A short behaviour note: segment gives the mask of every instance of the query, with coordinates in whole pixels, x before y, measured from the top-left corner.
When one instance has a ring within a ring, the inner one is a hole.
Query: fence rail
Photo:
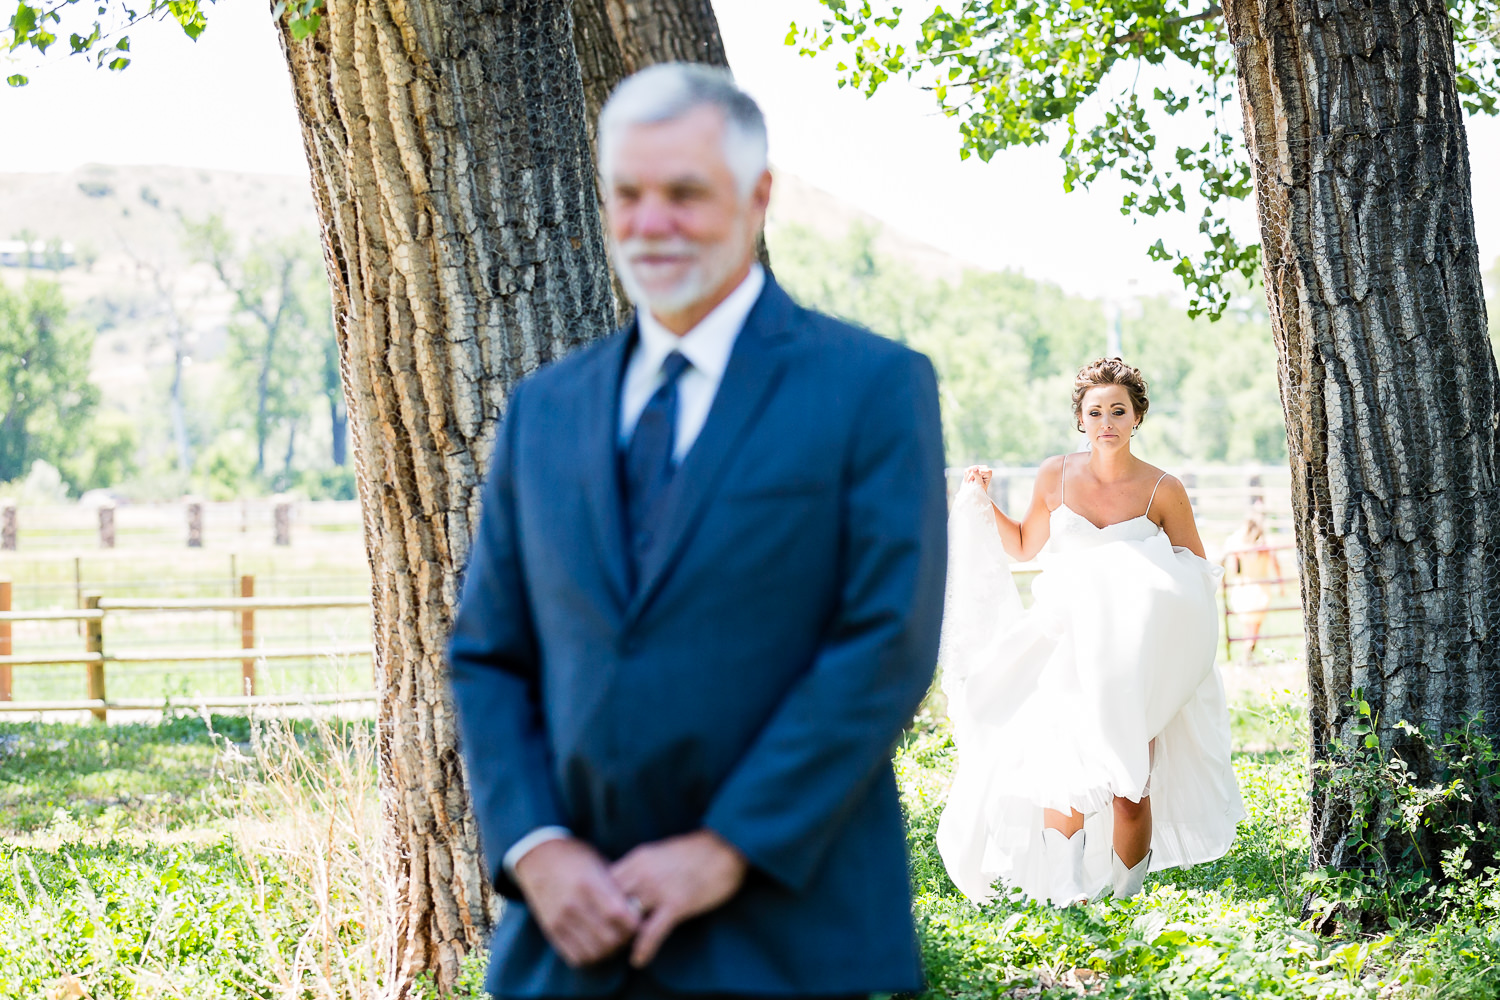
[[[266,706],[347,704],[373,701],[377,697],[373,691],[288,695],[234,696],[210,696],[179,698],[144,698],[16,701],[0,702],[0,713],[6,712],[17,713],[88,710],[96,714],[113,710],[160,710],[168,708],[237,708]]]
[[[1266,607],[1232,610],[1231,589],[1238,587],[1282,587],[1290,583],[1299,583],[1299,577],[1280,575],[1268,578],[1230,578],[1227,572],[1221,580],[1221,598],[1223,606],[1224,630],[1224,646],[1226,659],[1232,658],[1233,644],[1247,642],[1254,644],[1261,641],[1304,638],[1304,632],[1260,633],[1258,625],[1250,634],[1234,635],[1232,629],[1233,619],[1254,616],[1263,616],[1279,612],[1303,611],[1301,603],[1291,604],[1268,603]],[[1271,553],[1296,549],[1294,544],[1262,545],[1253,549],[1238,550],[1235,554]]]
[[[358,540],[363,525],[357,501],[309,501],[277,496],[261,500],[211,501],[190,497],[171,502],[117,503],[113,501],[31,504],[0,496],[0,551],[96,548],[183,547],[195,549],[228,547],[286,547],[318,540]]]
[[[89,710],[98,721],[106,721],[109,709],[161,708],[168,704],[199,707],[214,707],[335,702],[372,699],[373,692],[329,694],[258,695],[256,664],[265,660],[372,655],[370,643],[334,643],[312,646],[260,646],[256,640],[255,612],[341,608],[368,608],[371,600],[365,595],[301,597],[254,597],[254,575],[243,575],[240,581],[241,598],[107,598],[98,593],[83,594],[84,607],[74,610],[12,610],[12,581],[0,579],[0,712]],[[163,648],[108,652],[105,641],[107,618],[119,614],[147,614],[157,612],[239,613],[241,640],[240,648]],[[108,699],[106,692],[106,665],[113,664],[240,661],[243,694],[178,699]],[[16,702],[12,696],[13,667],[79,665],[85,667],[89,698],[76,700]],[[73,621],[85,624],[85,649],[75,652],[19,654],[13,650],[12,623]]]

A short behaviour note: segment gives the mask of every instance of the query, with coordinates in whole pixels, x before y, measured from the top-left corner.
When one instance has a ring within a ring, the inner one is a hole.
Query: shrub
[[[1439,738],[1402,720],[1394,729],[1398,737],[1387,750],[1379,737],[1379,717],[1358,691],[1348,705],[1356,721],[1349,737],[1334,741],[1327,757],[1313,765],[1319,794],[1349,808],[1352,821],[1346,844],[1348,864],[1309,875],[1306,882],[1314,892],[1308,906],[1323,919],[1352,919],[1369,928],[1397,921],[1441,919],[1451,912],[1475,914],[1500,909],[1500,831],[1494,814],[1500,790],[1500,756],[1479,715]],[[1420,761],[1427,778],[1420,777],[1411,760]]]

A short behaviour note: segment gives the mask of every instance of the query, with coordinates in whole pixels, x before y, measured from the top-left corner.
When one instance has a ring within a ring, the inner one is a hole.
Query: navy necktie
[[[681,353],[673,350],[662,363],[663,381],[640,414],[624,456],[624,482],[627,524],[632,568],[638,570],[655,540],[660,503],[675,470],[673,456],[676,434],[678,399],[677,380],[691,364]]]

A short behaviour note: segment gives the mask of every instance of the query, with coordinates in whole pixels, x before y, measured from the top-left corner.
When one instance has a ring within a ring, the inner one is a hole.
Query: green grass
[[[173,717],[155,725],[0,725],[0,997],[30,1000],[66,995],[70,976],[94,1000],[135,998],[366,997],[379,982],[379,963],[373,952],[382,912],[376,861],[373,729],[368,723],[268,722],[253,729],[243,716]]]
[[[1004,897],[981,908],[962,897],[948,880],[933,840],[954,752],[944,723],[920,718],[895,757],[908,814],[918,924],[930,983],[925,999],[1100,996],[1178,998],[1243,997],[1349,998],[1492,998],[1500,996],[1500,891],[1476,883],[1472,905],[1437,923],[1393,928],[1389,934],[1324,936],[1312,932],[1300,913],[1309,894],[1305,725],[1301,712],[1283,700],[1242,703],[1232,712],[1237,750],[1234,760],[1247,811],[1230,854],[1217,862],[1153,875],[1142,895],[1131,901],[1098,903],[1061,910]]]
[[[110,699],[159,698],[182,700],[194,697],[244,694],[240,660],[209,663],[108,664],[105,691]],[[270,660],[257,664],[257,694],[308,694],[369,691],[373,688],[372,668],[369,655]],[[14,698],[17,702],[87,699],[87,681],[83,665],[15,667]],[[363,624],[361,629],[324,642],[368,643],[368,624]],[[200,644],[204,649],[231,645],[229,641],[207,641]],[[266,639],[267,646],[275,644],[275,637]],[[285,644],[300,642],[300,636]]]
[[[155,725],[91,726],[0,724],[0,997],[41,1000],[72,975],[94,1000],[367,997],[380,977],[381,894],[374,845],[379,813],[373,783],[373,743],[368,723],[331,727],[305,722],[253,734],[243,717],[201,718],[180,716]],[[1443,998],[1453,1000],[1500,997],[1500,890],[1480,884],[1442,922],[1399,926],[1382,935],[1319,936],[1302,921],[1307,864],[1305,731],[1301,713],[1287,701],[1259,701],[1235,706],[1236,765],[1248,813],[1230,855],[1214,863],[1153,876],[1138,899],[1059,910],[1006,898],[977,908],[950,886],[932,841],[954,756],[944,723],[921,716],[896,755],[909,821],[916,910],[931,986],[924,998],[1149,997]],[[328,987],[299,955],[312,949],[332,963]],[[460,997],[477,995],[480,963],[474,960]]]
[[[182,716],[158,723],[101,727],[60,724],[0,724],[0,838],[8,841],[46,827],[61,813],[77,823],[114,831],[124,827],[160,833],[202,826],[215,818],[211,788],[220,751],[210,742],[208,726],[200,717]],[[213,717],[214,729],[231,739],[249,740],[248,725],[243,717]]]

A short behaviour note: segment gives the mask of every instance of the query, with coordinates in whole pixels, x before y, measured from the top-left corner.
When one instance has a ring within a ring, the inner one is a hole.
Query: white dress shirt
[[[665,359],[674,350],[683,354],[690,364],[678,378],[678,401],[673,458],[681,463],[704,426],[738,336],[765,284],[765,270],[755,262],[745,280],[692,329],[680,337],[664,327],[647,309],[638,311],[639,338],[626,368],[621,389],[620,447],[627,446],[639,417],[663,381],[662,369]],[[543,843],[572,836],[567,827],[545,826],[529,832],[507,850],[502,860],[503,869],[513,879],[516,865],[526,853]]]
[[[766,281],[761,265],[755,262],[744,281],[692,329],[679,337],[667,329],[646,309],[638,314],[639,338],[625,371],[621,389],[620,446],[626,447],[643,410],[662,383],[662,365],[669,354],[678,350],[691,365],[678,378],[677,422],[673,453],[674,460],[680,462],[692,446],[705,423],[738,336]]]

